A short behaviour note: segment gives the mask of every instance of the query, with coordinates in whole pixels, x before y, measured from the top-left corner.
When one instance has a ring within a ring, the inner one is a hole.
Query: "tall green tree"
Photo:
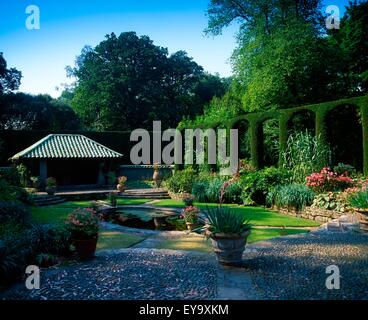
[[[6,61],[3,56],[3,52],[0,52],[0,94],[1,94],[13,91],[18,89],[19,88],[22,75],[21,72],[14,68],[12,68],[8,69]]]
[[[94,48],[86,47],[78,58],[74,68],[68,68],[69,75],[76,78],[75,87],[71,103],[74,109],[80,116],[86,125],[96,130],[129,130],[137,128],[152,128],[152,120],[161,120],[164,127],[175,127],[184,115],[191,117],[202,112],[204,104],[215,95],[224,93],[226,89],[211,88],[210,80],[214,80],[185,52],[181,51],[169,55],[167,49],[157,46],[146,36],[139,37],[133,32],[126,32],[117,36],[113,33],[105,37],[107,38]],[[227,85],[218,78],[217,85]],[[208,85],[204,82],[208,79]],[[207,92],[204,87],[208,88]]]
[[[335,54],[339,54],[339,72],[336,77],[341,79],[344,82],[346,91],[353,95],[362,94],[366,94],[368,91],[368,1],[350,1],[340,24],[340,29],[329,31],[330,36],[329,40],[335,49]]]
[[[71,130],[80,128],[80,122],[77,116],[70,106],[55,99],[54,99],[48,95],[39,95],[35,96],[22,93],[7,93],[9,94],[0,95],[0,129],[11,130]]]

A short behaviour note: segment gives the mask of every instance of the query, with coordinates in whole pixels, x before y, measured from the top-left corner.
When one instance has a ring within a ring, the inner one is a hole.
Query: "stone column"
[[[367,175],[368,177],[368,104],[364,104],[366,105],[361,106],[361,117],[362,121],[363,147],[363,171],[366,177]]]
[[[287,148],[288,134],[288,122],[289,118],[290,117],[285,114],[281,114],[279,120],[279,168],[280,166],[281,168],[284,163],[284,152],[285,154]]]
[[[41,185],[44,186],[46,185],[46,181],[48,173],[47,172],[47,160],[41,159],[39,165],[39,173]]]
[[[252,165],[257,169],[261,169],[263,165],[263,129],[262,124],[255,120],[251,120],[250,123],[250,128],[249,126],[251,141],[251,155]]]
[[[326,145],[328,144],[327,137],[326,117],[328,111],[327,111],[323,109],[316,111],[315,121],[316,127],[315,126],[316,136],[320,143]],[[328,164],[329,160],[330,159],[325,159],[326,166]]]

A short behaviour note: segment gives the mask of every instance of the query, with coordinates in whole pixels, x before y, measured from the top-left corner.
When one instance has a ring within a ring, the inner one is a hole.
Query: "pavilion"
[[[121,159],[123,155],[110,149],[107,147],[83,135],[75,134],[50,134],[24,150],[18,153],[10,159],[14,162],[20,162],[25,164],[33,176],[39,176],[40,180],[43,185],[48,177],[55,177],[59,186],[76,186],[95,185],[102,186],[107,184],[107,177],[114,161]]]

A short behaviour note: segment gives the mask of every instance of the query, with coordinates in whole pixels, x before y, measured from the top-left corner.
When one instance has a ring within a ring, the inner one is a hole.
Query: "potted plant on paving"
[[[117,189],[119,192],[125,192],[125,191],[127,188],[126,184],[127,180],[128,180],[126,176],[122,176],[118,178],[118,182]]]
[[[54,195],[56,191],[57,185],[56,179],[51,177],[46,179],[46,186],[45,191],[46,191],[48,195]]]
[[[211,239],[212,244],[218,260],[220,264],[238,266],[242,264],[242,255],[244,251],[248,236],[250,235],[251,229],[251,225],[246,221],[242,215],[229,208],[220,205],[214,208],[208,208],[204,213],[205,218],[204,221],[205,225],[204,228],[206,237]]]
[[[185,221],[188,231],[192,232],[192,231],[194,227],[196,223],[197,225],[199,214],[199,209],[196,207],[192,205],[189,206],[182,210],[181,215],[181,216]]]
[[[350,204],[358,214],[359,216],[360,227],[362,231],[368,232],[368,189],[361,191],[354,194],[350,196],[348,200]]]
[[[75,247],[78,254],[81,259],[84,260],[93,258],[95,254],[97,244],[99,227],[99,221],[95,211],[93,209],[85,208],[79,208],[72,212],[68,217],[66,223],[69,230],[71,234],[72,242]]]

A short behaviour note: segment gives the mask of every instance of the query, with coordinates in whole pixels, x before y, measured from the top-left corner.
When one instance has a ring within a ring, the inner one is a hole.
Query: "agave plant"
[[[222,233],[227,234],[238,234],[240,235],[245,232],[250,230],[252,226],[244,218],[241,214],[239,214],[232,209],[227,207],[221,206],[216,207],[212,208],[207,207],[204,213],[205,218],[204,220],[205,226],[207,230],[214,234]]]

